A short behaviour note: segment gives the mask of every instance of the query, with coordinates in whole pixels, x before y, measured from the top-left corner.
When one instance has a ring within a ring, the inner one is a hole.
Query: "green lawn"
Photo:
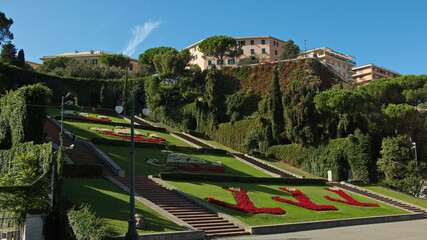
[[[66,199],[76,205],[79,205],[83,203],[89,203],[96,215],[106,221],[106,223],[112,227],[117,235],[123,235],[127,232],[129,215],[129,196],[111,183],[104,179],[92,179],[70,178],[64,178],[64,194]],[[145,216],[145,225],[144,230],[138,230],[139,233],[169,232],[176,231],[185,231],[185,229],[162,216],[138,201],[135,201],[136,207],[136,212]]]
[[[102,124],[94,123],[79,122],[73,121],[64,121],[64,128],[71,132],[75,134],[78,139],[83,139],[87,140],[93,138],[103,138],[107,139],[116,140],[129,141],[120,137],[102,134],[98,131],[92,130],[89,128],[94,127],[112,129],[114,128],[114,126]],[[138,131],[145,135],[149,133],[154,133],[160,137],[166,139],[165,144],[168,144],[181,146],[185,146],[189,147],[190,145],[166,133],[149,130],[137,129],[135,127],[135,131]]]
[[[287,212],[283,215],[263,214],[248,214],[209,203],[213,206],[252,226],[275,224],[324,220],[331,219],[340,219],[384,215],[403,214],[408,212],[354,194],[349,194],[357,200],[362,202],[375,203],[380,204],[380,207],[366,207],[354,206],[327,200],[323,196],[329,196],[340,199],[339,196],[323,189],[327,186],[297,186],[271,185],[242,183],[231,182],[227,183],[189,182],[185,182],[169,181],[169,183],[200,199],[204,200],[209,197],[213,197],[219,200],[227,202],[231,204],[237,204],[231,192],[222,189],[223,186],[238,187],[246,190],[251,201],[258,207],[280,207]],[[322,204],[333,205],[339,209],[335,211],[315,211],[276,201],[271,199],[272,196],[279,196],[286,199],[295,200],[290,193],[280,190],[279,187],[288,187],[295,188],[302,191],[310,200],[317,204]]]
[[[83,113],[87,113],[90,117],[94,117],[96,118],[100,115],[106,116],[114,122],[121,123],[130,123],[124,119],[121,118],[116,116],[102,114],[95,114],[87,112],[82,112]],[[61,115],[61,111],[60,107],[51,107],[47,108],[47,114],[52,117],[59,116]],[[66,110],[66,109],[63,111],[72,111],[70,110]],[[75,112],[81,112],[79,111],[75,110]]]
[[[292,166],[288,164],[278,160],[266,158],[257,158],[264,161],[274,166],[287,171],[304,177],[305,178],[321,178],[321,177],[314,175],[302,170]]]
[[[225,172],[220,174],[238,175],[243,176],[271,177],[271,176],[247,165],[232,157],[221,155],[215,155],[181,152],[184,154],[190,155],[210,162],[214,162],[221,161],[225,168]],[[163,165],[168,155],[157,149],[141,148],[135,148],[135,172],[137,176],[156,175],[165,170],[172,170],[172,167],[159,167],[148,164],[144,161],[149,158],[157,158]],[[97,146],[122,168],[125,169],[127,175],[129,172],[129,159],[130,161],[129,147],[113,146],[97,144]],[[174,170],[177,172],[181,172],[190,173],[182,170]],[[212,172],[205,172],[209,174],[219,174]]]
[[[378,186],[368,185],[370,186],[364,185],[359,185],[362,187],[378,193],[382,194],[398,199],[426,208],[427,208],[427,201],[425,200],[416,198],[406,194],[397,192],[389,189]]]

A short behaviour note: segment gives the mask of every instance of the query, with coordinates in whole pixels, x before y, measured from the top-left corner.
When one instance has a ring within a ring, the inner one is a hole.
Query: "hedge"
[[[47,115],[45,106],[49,103],[52,93],[50,89],[41,84],[33,84],[35,85],[25,86],[20,88],[15,91],[10,91],[0,99],[0,148],[9,148],[13,145],[24,142],[33,141],[36,143],[43,143],[43,128]]]
[[[196,148],[180,146],[172,145],[168,145],[156,143],[142,142],[135,142],[135,147],[144,148],[154,148],[162,150],[169,150],[187,152],[199,153],[212,154],[227,155],[228,153],[227,151],[222,149],[204,148]],[[130,145],[129,141],[112,140],[108,139],[96,138],[92,138],[91,141],[95,144],[100,144],[116,146],[124,146],[129,147]]]
[[[75,236],[76,240],[102,240],[112,235],[113,232],[111,228],[106,225],[101,219],[97,217],[88,204],[84,204],[78,209],[75,208],[68,210],[67,217],[68,215],[68,221]]]
[[[327,180],[321,179],[296,179],[274,178],[264,178],[250,177],[246,177],[227,175],[220,175],[198,174],[188,174],[163,172],[159,174],[162,180],[183,181],[198,181],[221,182],[233,182],[248,183],[271,184],[277,184],[300,185],[325,185]]]
[[[331,140],[327,142],[323,142],[316,145],[304,144],[306,145],[299,144],[277,145],[273,146],[268,149],[268,153],[273,155],[278,159],[293,165],[318,176],[327,177],[327,171],[331,170],[333,174],[333,181],[344,180],[348,180],[346,175],[344,175],[350,168],[352,172],[352,180],[359,181],[367,181],[370,179],[369,172],[369,166],[371,165],[370,148],[370,143],[371,141],[369,136],[359,135],[345,138]]]
[[[80,164],[72,164],[70,165],[64,165],[63,173],[64,177],[77,178],[98,178],[102,177],[103,173],[103,167],[98,165]]]

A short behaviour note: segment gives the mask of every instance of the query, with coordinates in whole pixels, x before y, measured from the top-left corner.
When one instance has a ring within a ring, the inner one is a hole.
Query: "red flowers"
[[[218,172],[224,172],[225,170],[225,168],[223,166],[219,167],[215,167],[211,168],[207,167],[201,167],[200,165],[196,164],[191,164],[195,167],[184,166],[178,165],[171,165],[169,166],[174,166],[180,169],[188,171],[201,171]]]
[[[273,200],[286,203],[301,207],[312,210],[320,211],[327,210],[338,210],[335,206],[329,205],[318,205],[309,200],[308,197],[299,190],[292,190],[285,188],[280,188],[281,190],[286,191],[292,194],[292,196],[299,202],[291,201],[293,200],[284,199],[278,196],[273,196],[272,198]]]
[[[337,194],[341,197],[345,199],[346,201],[338,199],[333,198],[329,196],[325,196],[325,198],[331,201],[334,201],[346,204],[358,206],[362,206],[377,207],[381,207],[377,204],[371,203],[366,203],[360,202],[356,200],[341,190],[334,190],[329,188],[325,188],[325,190],[327,190],[333,192]]]
[[[261,213],[274,214],[285,214],[284,210],[278,207],[274,208],[259,208],[255,206],[254,205],[251,201],[247,195],[247,192],[243,189],[235,189],[228,187],[224,187],[225,190],[232,192],[237,202],[237,205],[233,205],[216,199],[214,198],[207,198],[208,201],[217,205],[221,206],[246,213],[255,214]]]
[[[139,135],[135,135],[134,137],[134,141],[138,141],[153,142],[157,143],[163,141],[167,141],[163,138],[147,139],[143,138]],[[111,135],[113,136],[117,136],[125,139],[130,140],[131,137],[129,136],[122,135],[118,134],[108,131],[104,132],[101,132],[101,134]]]

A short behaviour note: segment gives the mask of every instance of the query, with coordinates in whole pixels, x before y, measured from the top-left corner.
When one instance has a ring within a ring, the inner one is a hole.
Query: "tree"
[[[224,65],[223,64],[224,57],[231,57],[233,58],[238,56],[242,53],[239,51],[239,47],[235,39],[229,36],[225,36],[219,35],[221,36],[213,36],[205,39],[198,45],[200,52],[204,53],[204,57],[211,55],[215,58],[219,60],[220,66]]]
[[[388,185],[416,196],[420,192],[422,179],[420,174],[425,167],[425,162],[419,163],[419,167],[416,167],[416,164],[411,155],[411,143],[407,136],[399,135],[400,136],[384,138],[382,142],[381,157],[377,162],[378,169],[384,174],[384,182]]]
[[[3,12],[0,11],[0,44],[1,46],[2,42],[7,42],[11,40],[13,40],[13,35],[9,30],[9,29],[13,23],[13,21],[10,17],[8,20]]]
[[[0,55],[0,59],[5,62],[10,64],[15,65],[17,64],[17,60],[16,55],[17,51],[15,47],[12,43],[7,43],[2,45],[2,49]]]
[[[282,96],[280,88],[278,73],[277,66],[274,70],[270,88],[270,99],[269,108],[270,116],[272,124],[272,134],[274,139],[276,143],[280,143],[281,137],[282,132],[283,134],[284,128],[284,117],[283,113],[284,111],[283,109]]]
[[[37,67],[37,71],[43,73],[50,73],[54,71],[55,69],[60,68],[65,68],[69,65],[73,63],[78,63],[78,61],[72,58],[68,57],[56,57],[43,62],[43,63],[38,69]]]
[[[20,49],[18,53],[17,60],[17,66],[22,68],[25,67],[25,57],[24,50],[22,49]]]
[[[407,104],[389,104],[382,112],[386,115],[389,121],[393,127],[396,134],[405,134],[413,140],[414,131],[416,128],[421,126],[422,119],[419,112],[416,108],[411,106]]]
[[[284,60],[287,59],[292,59],[297,58],[300,51],[300,50],[299,46],[295,44],[293,40],[289,40],[285,42],[285,43],[282,47],[282,51],[280,54],[280,59]]]
[[[241,66],[247,65],[254,64],[255,64],[260,62],[259,58],[256,56],[252,55],[246,58],[243,58],[239,59],[238,64],[236,65]]]
[[[141,66],[142,69],[145,69],[145,71],[149,71],[151,75],[155,73],[154,57],[159,54],[163,54],[167,52],[171,52],[178,53],[178,52],[175,48],[162,46],[162,47],[151,48],[147,50],[143,53],[139,55],[139,57],[138,61]]]
[[[123,69],[127,69],[130,65],[130,58],[126,56],[118,54],[107,54],[99,57],[99,62],[109,67],[117,67]]]
[[[174,51],[170,51],[160,54],[154,55],[153,62],[155,66],[156,71],[159,75],[160,78],[177,78],[178,76],[182,76],[186,73],[186,68],[191,58],[191,56],[188,50],[186,49],[179,52]]]

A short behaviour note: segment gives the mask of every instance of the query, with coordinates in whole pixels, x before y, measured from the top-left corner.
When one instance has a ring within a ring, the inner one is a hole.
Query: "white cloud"
[[[129,41],[128,46],[121,52],[125,55],[126,55],[130,56],[134,54],[136,47],[148,37],[154,29],[158,28],[161,23],[162,22],[158,21],[155,22],[150,21],[145,23],[144,24],[143,26],[139,25],[133,27],[132,31],[133,35],[133,38]]]

